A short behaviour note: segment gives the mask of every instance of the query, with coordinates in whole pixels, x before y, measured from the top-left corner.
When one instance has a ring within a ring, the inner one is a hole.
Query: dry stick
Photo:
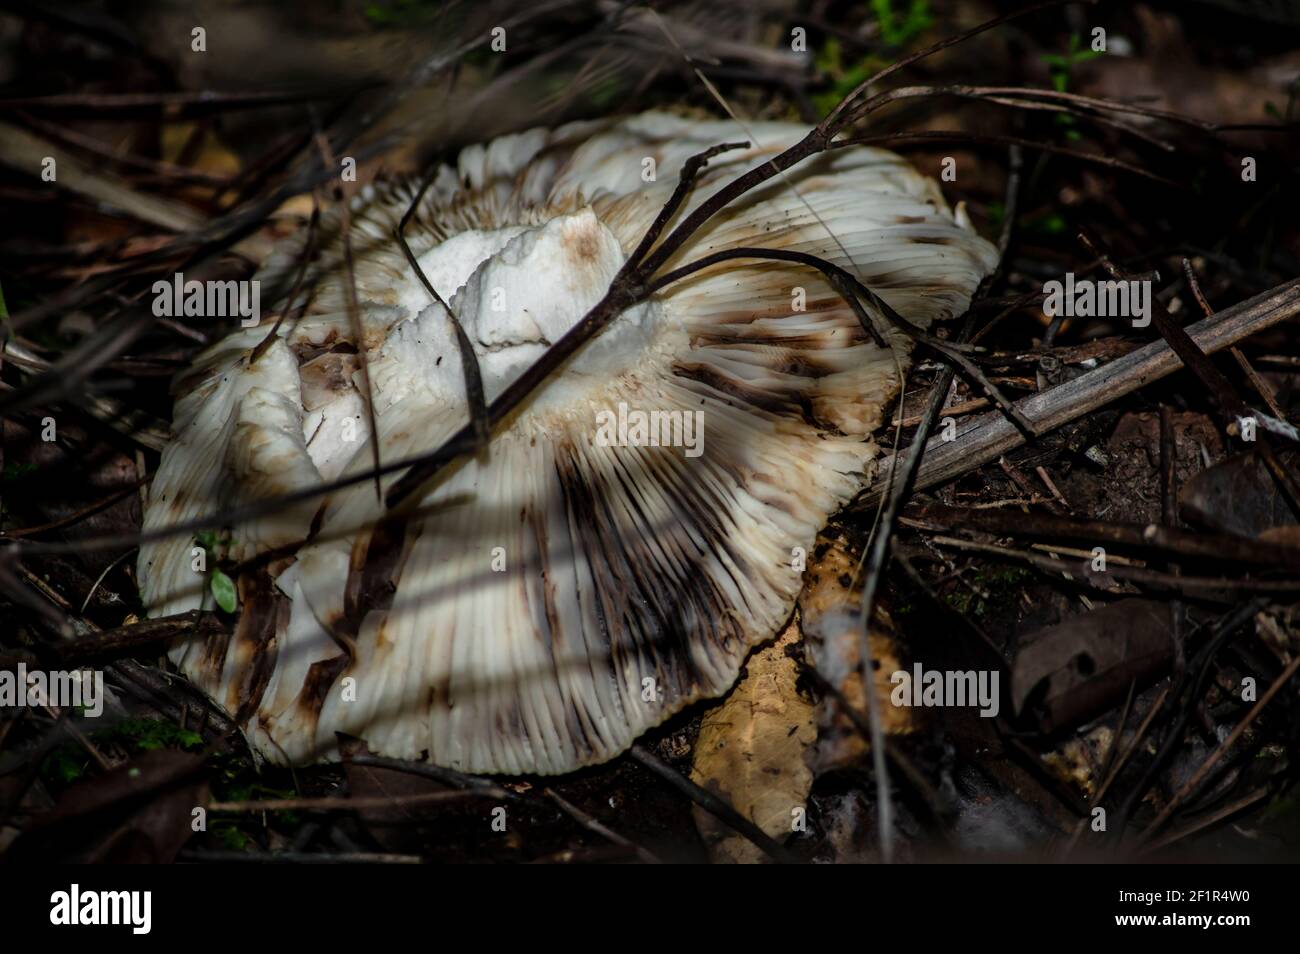
[[[59,174],[56,185],[100,205],[118,209],[144,223],[172,232],[184,232],[202,225],[205,217],[192,207],[180,202],[138,191],[95,171],[93,165],[85,162],[51,142],[18,127],[0,123],[0,161],[27,175],[40,169],[44,158],[49,157],[57,161]]]
[[[1012,514],[932,503],[911,506],[905,515],[917,524],[931,530],[978,530],[998,535],[1104,544],[1174,554],[1191,558],[1241,563],[1250,566],[1300,571],[1300,547],[1265,542],[1224,533],[1194,532],[1180,528],[1138,523],[1110,522],[1047,514],[1034,514],[1031,520],[1023,514]]]
[[[1230,352],[1242,369],[1251,385],[1262,398],[1274,415],[1274,419],[1270,420],[1267,415],[1257,414],[1260,425],[1265,427],[1270,433],[1279,434],[1291,440],[1297,440],[1297,431],[1286,422],[1286,414],[1277,403],[1273,392],[1258,374],[1238,347],[1231,347]],[[1212,316],[1214,311],[1203,294],[1190,260],[1183,257],[1182,263],[1189,286],[1206,317]]]
[[[320,207],[315,189],[311,190],[312,210],[308,225],[308,232],[302,255],[293,285],[281,308],[280,314],[265,338],[254,348],[249,361],[250,365],[256,363],[276,338],[285,319],[293,309],[293,304],[299,294],[309,266],[315,256],[318,238]],[[309,294],[300,307],[290,331],[304,314],[312,296]]]
[[[1109,156],[1087,153],[1077,150],[1024,138],[995,134],[970,133],[957,130],[924,131],[860,136],[837,140],[828,148],[836,149],[859,145],[871,145],[883,143],[938,142],[952,142],[995,145],[1013,145],[1053,154],[1061,155],[1083,161],[1121,170],[1174,188],[1185,189],[1190,187],[1153,173],[1142,167]]]
[[[297,851],[260,851],[187,849],[179,853],[178,860],[190,862],[280,864],[424,864],[422,856],[387,853],[348,852],[333,853],[325,852],[320,853]]]
[[[351,238],[351,213],[350,200],[344,194],[341,182],[336,181],[334,191],[341,218],[341,228],[347,290],[347,308],[350,327],[357,345],[356,352],[360,373],[364,383],[365,404],[371,436],[369,441],[374,471],[374,487],[377,500],[382,501],[383,493],[379,475],[381,466],[379,433],[369,366],[368,350],[365,346],[364,330],[356,284],[355,264]],[[318,130],[316,138],[325,168],[333,168],[336,162],[327,137]],[[313,124],[317,120],[313,112]]]
[[[1286,413],[1278,403],[1274,392],[1253,367],[1240,349],[1233,347],[1230,352],[1255,390],[1265,402],[1276,419],[1281,422],[1286,422]]]
[[[1224,415],[1236,420],[1257,415],[1246,404],[1231,383],[1189,336],[1187,332],[1174,321],[1158,297],[1153,296],[1150,314],[1152,324],[1178,355],[1186,366],[1212,391]],[[1279,461],[1267,436],[1260,433],[1257,437],[1259,454],[1282,491],[1296,515],[1300,517],[1300,485],[1295,478]],[[1116,266],[1091,238],[1086,231],[1080,231],[1080,240],[1099,257],[1106,271],[1117,279],[1126,280],[1131,277]]]
[[[229,802],[213,802],[208,805],[209,811],[224,813],[251,813],[288,810],[317,811],[351,811],[404,808],[449,803],[478,797],[505,798],[506,790],[495,787],[481,788],[457,789],[398,796],[297,798],[252,800]]]
[[[860,612],[862,624],[859,647],[862,683],[867,701],[874,773],[878,788],[877,807],[881,834],[882,856],[887,863],[892,860],[892,807],[885,764],[884,739],[877,710],[878,702],[873,686],[869,631],[878,587],[887,559],[895,525],[903,502],[910,493],[921,460],[925,452],[925,443],[946,399],[954,377],[957,353],[952,352],[953,362],[945,365],[932,386],[927,404],[907,452],[901,479],[895,479],[888,503],[877,516],[877,527],[868,547]],[[958,340],[967,340],[973,327],[973,318],[969,313]],[[1011,233],[1008,229],[1003,232],[1002,241],[1009,243]],[[990,394],[996,396],[989,382]]]
[[[1101,804],[1113,783],[1133,755],[1138,749],[1148,730],[1169,696],[1169,690],[1167,686],[1162,690],[1139,726],[1133,739],[1120,756],[1112,765],[1091,801],[1093,807]],[[1088,825],[1087,817],[1079,820],[1064,850],[1066,856],[1073,851],[1079,838]],[[1116,737],[1116,746],[1122,741],[1122,737]]]
[[[44,122],[26,114],[20,114],[23,123],[55,141],[71,147],[82,149],[99,159],[131,169],[143,170],[161,177],[163,181],[175,181],[193,183],[225,191],[233,181],[232,177],[213,174],[189,167],[130,153],[119,153],[93,137],[76,132],[67,126]]]
[[[871,714],[871,738],[874,765],[878,786],[888,785],[884,770],[883,736],[874,710],[878,703],[873,692],[868,690],[873,686],[868,631],[879,583],[887,557],[896,520],[903,501],[911,491],[914,479],[925,449],[925,443],[947,395],[955,373],[953,365],[946,365],[932,386],[928,402],[911,443],[907,449],[901,479],[895,479],[891,496],[879,520],[877,529],[868,550],[860,612],[863,622],[863,631],[860,643],[860,655],[863,669],[862,678]],[[886,792],[884,797],[878,799],[878,809],[883,837],[887,822],[892,823],[887,808],[890,804]],[[882,837],[882,847],[892,847],[892,842]],[[885,861],[892,860],[886,850]]]
[[[1177,746],[1181,744],[1191,712],[1208,681],[1217,655],[1247,621],[1266,605],[1267,601],[1258,598],[1233,608],[1215,621],[1194,661],[1196,668],[1195,676],[1185,672],[1184,678],[1174,682],[1168,698],[1181,707],[1168,727],[1154,757],[1147,765],[1138,782],[1119,806],[1114,831],[1117,846],[1123,838],[1129,822],[1142,799],[1172,758]]]
[[[1040,435],[1052,431],[1179,369],[1183,364],[1166,341],[1156,341],[1058,386],[1023,399],[1015,405]],[[1025,443],[1023,436],[1003,415],[994,413],[968,420],[953,441],[932,438],[916,480],[918,490],[942,484],[972,471]],[[1202,353],[1212,354],[1267,328],[1300,314],[1300,279],[1293,279],[1185,329]],[[852,508],[867,511],[878,503],[888,475],[880,476]]]
[[[683,793],[691,800],[758,847],[775,860],[782,863],[793,863],[797,861],[786,849],[741,814],[726,801],[695,783],[665,763],[640,744],[634,744],[629,751],[630,756],[644,767]]]
[[[1277,580],[1263,580],[1175,575],[1140,567],[1111,564],[1106,571],[1091,570],[1090,556],[1080,559],[1077,564],[1035,553],[945,536],[936,536],[931,539],[934,544],[965,551],[983,553],[1024,562],[1049,574],[1062,574],[1068,578],[1079,579],[1104,592],[1120,593],[1112,584],[1116,581],[1130,581],[1166,589],[1176,593],[1191,592],[1200,593],[1202,598],[1211,600],[1221,593],[1255,593],[1288,594],[1300,592],[1300,578]]]
[[[414,762],[389,757],[366,754],[346,756],[343,764],[371,768],[380,768],[431,779],[440,783],[462,789],[495,787],[494,783],[486,779],[462,773],[456,770],[423,762]],[[520,797],[507,790],[500,797],[510,800],[516,800]]]
[[[710,159],[724,152],[751,147],[749,142],[722,143],[688,158],[683,165],[674,191],[636,247],[621,271],[626,271],[642,262],[661,235],[668,223],[680,209],[692,189],[700,171],[705,167]]]
[[[66,614],[66,621],[54,614],[54,630],[64,635],[71,650],[64,662],[84,658],[94,658],[102,647],[109,652],[119,647],[110,644],[121,637],[123,646],[130,638],[125,634],[128,629],[144,634],[166,626],[181,627],[177,632],[185,632],[186,627],[210,625],[213,615],[193,611],[195,622],[189,622],[189,613],[139,623],[107,632],[109,642],[101,646],[98,641],[105,632],[93,623],[80,617],[63,597],[37,577],[18,567],[32,587]],[[161,672],[126,659],[110,664],[107,668],[130,691],[157,711],[171,718],[176,716],[163,706],[177,709],[168,693],[172,683]],[[230,737],[240,732],[234,723],[204,696],[204,721],[212,732],[223,737]],[[25,588],[14,586],[15,596],[24,602],[35,597]],[[17,581],[0,566],[0,588]],[[73,642],[67,635],[68,631],[82,634],[86,639]],[[53,614],[53,608],[42,605],[35,608],[43,614],[46,608]],[[83,656],[78,646],[88,650]],[[52,649],[57,653],[59,649],[57,644]]]
[[[1141,845],[1138,849],[1138,854],[1142,855],[1164,848],[1217,823],[1269,796],[1268,788],[1264,787],[1194,822],[1186,827],[1167,836],[1154,843]]]
[[[1278,420],[1285,423],[1286,414],[1277,403],[1275,395],[1251,365],[1239,348],[1234,346],[1228,350],[1242,369],[1252,386],[1265,402]],[[1190,260],[1184,256],[1182,260],[1183,270],[1188,284],[1205,317],[1213,317],[1214,311],[1203,292]]]
[[[1177,509],[1177,450],[1171,410],[1167,404],[1161,403],[1160,408],[1160,453],[1162,522],[1165,527],[1176,532],[1178,522]],[[1181,677],[1186,664],[1183,634],[1184,606],[1180,600],[1172,599],[1169,604],[1171,638],[1174,652],[1174,672],[1177,677]],[[1167,571],[1177,576],[1181,569],[1177,562],[1169,561],[1166,566]],[[1300,559],[1300,549],[1295,556]]]
[[[940,86],[922,86],[900,87],[877,94],[856,106],[848,122],[852,123],[885,104],[902,99],[941,95],[983,99],[997,104],[1055,111],[1069,108],[1090,119],[1097,119],[1094,113],[1117,112],[1165,121],[1177,125],[1210,133],[1233,127],[1173,112],[1120,101],[1113,101],[1049,89],[1011,86],[975,86],[963,84],[949,84]],[[1261,128],[1288,133],[1294,127],[1288,124],[1268,124]],[[1126,131],[1141,135],[1141,129],[1125,126]],[[1144,136],[1147,141],[1158,143]]]
[[[1245,717],[1168,802],[1139,838],[1139,844],[1150,839],[1187,797],[1193,793],[1208,774],[1223,758],[1246,730],[1255,720],[1271,700],[1300,669],[1300,655],[1297,655],[1283,670]]]
[[[0,99],[0,109],[46,109],[50,111],[84,110],[92,112],[99,119],[103,119],[105,113],[134,113],[159,114],[166,110],[182,111],[187,107],[197,107],[202,111],[269,107],[296,104],[311,100],[325,100],[354,94],[367,86],[356,85],[331,89],[305,90],[220,92],[212,90],[182,91],[177,92],[92,94],[82,93]],[[168,117],[175,117],[177,112],[171,112]]]
[[[543,788],[543,794],[553,802],[567,815],[582,826],[619,846],[634,852],[641,861],[651,864],[661,864],[662,860],[645,848],[609,828],[598,819],[565,799],[551,787]]]
[[[487,446],[490,440],[490,429],[480,367],[476,354],[459,318],[429,280],[405,238],[405,230],[437,173],[439,167],[434,166],[425,177],[395,230],[395,236],[408,262],[431,297],[446,312],[456,337],[465,384],[468,410],[477,446],[481,449]],[[364,342],[359,342],[359,348],[364,348]]]
[[[988,409],[991,402],[985,398],[978,398],[947,406],[943,409],[946,416],[957,417]],[[906,418],[900,418],[896,417],[890,422],[890,426],[908,428],[920,423],[922,418],[918,415]]]
[[[34,526],[0,531],[0,540],[22,538],[41,534],[73,525],[105,510],[140,490],[151,478],[137,481],[100,500],[61,518]]]
[[[192,610],[180,614],[141,621],[47,647],[62,664],[73,664],[129,651],[161,641],[170,641],[180,636],[209,629],[218,631],[223,627],[214,613],[197,610]]]

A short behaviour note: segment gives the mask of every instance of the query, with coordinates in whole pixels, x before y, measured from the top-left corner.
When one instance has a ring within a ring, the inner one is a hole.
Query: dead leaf
[[[1180,512],[1184,519],[1207,528],[1248,537],[1256,537],[1273,527],[1296,526],[1296,518],[1274,480],[1257,454],[1253,452],[1232,457],[1195,475],[1182,486],[1179,493]],[[1278,455],[1283,466],[1294,472],[1300,464],[1300,454],[1288,451]]]
[[[203,771],[205,756],[167,748],[142,755],[99,776],[90,777],[67,788],[51,812],[38,817],[16,841],[5,857],[6,863],[40,862],[109,863],[164,863],[172,861],[192,835],[193,810],[208,802],[208,783]]]
[[[1077,724],[1122,702],[1134,681],[1141,688],[1165,667],[1172,654],[1169,607],[1164,603],[1139,599],[1125,599],[1029,635],[1012,666],[1011,685],[1013,707],[1019,715],[1030,709],[1042,731],[1047,732]]]
[[[860,658],[861,644],[860,600],[861,592],[857,558],[831,530],[819,537],[800,598],[801,623],[808,660],[827,681],[838,690],[846,703],[861,712],[866,712],[868,703],[862,687]],[[892,705],[890,675],[902,668],[892,622],[886,609],[878,603],[869,639],[878,709],[885,735],[907,734],[917,727],[914,709]],[[821,700],[817,708],[818,742],[811,764],[816,776],[859,762],[870,748],[867,741],[852,723],[839,700],[829,696]]]
[[[753,655],[746,664],[747,674],[721,705],[704,717],[695,750],[691,779],[723,797],[774,839],[781,840],[792,832],[795,816],[805,807],[813,776],[803,756],[816,740],[812,704],[797,691],[798,666],[785,652],[801,638],[796,620],[771,644]],[[696,823],[716,861],[753,864],[765,858],[760,849],[696,807]]]

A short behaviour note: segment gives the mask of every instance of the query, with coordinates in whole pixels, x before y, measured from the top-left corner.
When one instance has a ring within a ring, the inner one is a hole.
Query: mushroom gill
[[[279,763],[334,757],[338,731],[364,738],[375,752],[484,773],[560,773],[615,757],[639,735],[693,701],[726,692],[751,648],[779,632],[801,588],[796,555],[864,484],[876,449],[870,437],[906,363],[907,338],[887,333],[896,355],[874,343],[821,274],[789,262],[734,260],[697,272],[617,317],[494,432],[488,452],[465,460],[389,514],[368,481],[226,528],[221,550],[232,562],[267,556],[239,574],[240,616],[232,634],[176,643],[171,660],[238,720],[259,752]],[[363,190],[350,207],[363,340],[352,333],[337,214],[323,222],[323,251],[307,272],[313,299],[301,323],[287,323],[255,361],[251,354],[271,325],[240,330],[206,351],[179,383],[173,434],[153,483],[144,528],[154,530],[371,468],[371,439],[388,462],[435,448],[468,420],[461,364],[448,313],[429,297],[392,236],[416,189],[404,184]],[[685,159],[718,143],[749,139],[753,146],[712,160],[677,221],[721,186],[799,139],[807,130],[792,124],[701,122],[653,112],[622,120],[530,131],[466,149],[436,175],[405,233],[424,272],[472,339],[489,402],[594,305],[667,199]],[[917,326],[959,314],[997,256],[944,201],[935,184],[889,152],[857,147],[816,156],[741,198],[699,230],[666,268],[730,247],[759,246],[810,252],[850,271]],[[142,546],[138,569],[150,612],[163,615],[212,604],[190,558],[194,539],[178,535]],[[265,285],[296,270],[299,249],[277,253],[259,275]],[[359,350],[368,358],[370,395],[359,372]]]

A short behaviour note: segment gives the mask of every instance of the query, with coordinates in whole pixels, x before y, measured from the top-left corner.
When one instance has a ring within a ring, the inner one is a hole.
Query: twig
[[[438,171],[436,165],[426,175],[395,230],[395,236],[408,262],[432,299],[444,310],[453,329],[457,342],[465,384],[468,411],[477,447],[482,450],[490,442],[490,428],[480,366],[474,349],[458,316],[431,283],[410,247],[405,237],[405,229],[419,207],[423,197]]]
[[[320,853],[293,851],[250,851],[187,849],[177,855],[179,861],[220,863],[289,864],[423,864],[425,859],[416,855],[360,852]]]
[[[262,799],[228,802],[214,802],[208,805],[209,811],[221,813],[255,813],[271,811],[352,811],[405,808],[450,803],[478,797],[505,798],[509,795],[506,790],[493,786],[392,796]]]
[[[1300,655],[1296,655],[1282,671],[1265,693],[1216,749],[1199,767],[1167,803],[1141,836],[1140,841],[1148,841],[1187,797],[1193,793],[1208,774],[1226,755],[1272,699],[1295,674],[1300,667]]]
[[[1261,788],[1195,821],[1184,828],[1154,842],[1140,846],[1138,850],[1139,855],[1159,850],[1213,825],[1235,814],[1267,797],[1269,793],[1268,788]]]
[[[660,760],[641,744],[634,744],[629,751],[630,756],[640,764],[678,790],[695,803],[754,844],[779,863],[793,863],[797,861],[788,851],[730,805],[718,796],[698,785]]]
[[[356,285],[355,264],[351,238],[351,213],[350,202],[339,179],[333,186],[341,219],[341,229],[347,293],[346,302],[351,331],[357,344],[356,356],[364,393],[370,436],[369,442],[372,462],[375,471],[374,484],[376,498],[382,501],[383,493],[379,473],[381,467],[379,430],[374,405],[374,395],[369,368],[369,361]],[[316,136],[324,166],[331,169],[335,166],[334,156],[326,136],[318,130]]]
[[[1191,592],[1205,599],[1211,599],[1220,594],[1270,593],[1275,594],[1300,593],[1300,579],[1264,580],[1206,577],[1187,575],[1178,576],[1146,568],[1109,565],[1106,571],[1094,571],[1087,559],[1074,564],[1035,553],[945,536],[935,536],[931,540],[937,545],[1021,561],[1050,574],[1061,574],[1069,578],[1080,578],[1104,592],[1116,592],[1113,581],[1124,580],[1145,584],[1179,593]]]
[[[1196,659],[1196,677],[1177,680],[1168,698],[1181,700],[1181,706],[1174,721],[1167,729],[1155,756],[1147,766],[1138,782],[1120,805],[1113,830],[1117,845],[1122,838],[1134,811],[1180,744],[1190,715],[1208,680],[1215,659],[1221,649],[1231,640],[1241,627],[1266,605],[1266,600],[1257,598],[1232,609],[1214,623]]]
[[[662,864],[661,860],[650,851],[612,830],[593,816],[569,802],[550,787],[545,787],[542,792],[563,811],[582,826],[619,846],[634,852],[641,861],[651,864]]]
[[[954,142],[989,145],[1009,145],[1072,158],[1077,160],[1123,171],[1176,189],[1189,190],[1188,186],[1152,172],[1142,167],[1111,156],[1094,154],[1031,139],[996,134],[974,133],[957,130],[931,130],[859,136],[836,140],[829,148],[836,149],[859,145],[940,142]]]
[[[1003,536],[1061,539],[1084,543],[1112,545],[1168,553],[1221,563],[1227,561],[1254,567],[1300,570],[1300,548],[1221,533],[1197,532],[1153,524],[1110,522],[1038,513],[1031,516],[931,503],[909,506],[906,515],[918,525],[933,529],[977,530]]]
[[[1221,410],[1228,419],[1250,417],[1253,413],[1230,382],[1182,327],[1175,323],[1158,296],[1152,296],[1151,322],[1187,367],[1212,391]],[[1259,454],[1287,499],[1296,516],[1300,516],[1300,484],[1278,459],[1267,437],[1261,433],[1257,438]],[[1128,279],[1128,274],[1114,264],[1084,230],[1080,235],[1081,241],[1097,254],[1107,272],[1117,279]]]
[[[1149,728],[1160,711],[1169,695],[1169,691],[1166,687],[1160,693],[1139,726],[1133,739],[1111,766],[1091,800],[1093,806],[1101,805],[1110,788],[1132,756],[1137,751]],[[1088,824],[1088,818],[1084,817],[1078,821],[1064,849],[1064,854],[1072,853]],[[1116,747],[1122,740],[1122,735],[1117,735],[1115,742]]]
[[[1183,367],[1180,358],[1165,341],[1156,341],[1062,384],[1022,399],[1015,405],[1040,434],[1048,433]],[[932,438],[916,481],[917,490],[932,487],[972,471],[1025,443],[1022,434],[1000,414],[986,414],[965,422],[954,441]],[[1185,329],[1201,351],[1210,355],[1300,313],[1300,279],[1293,279]],[[853,506],[857,511],[874,508],[888,479],[885,473]]]
[[[368,754],[345,756],[345,762],[352,765],[385,769],[425,777],[459,789],[495,787],[494,783],[489,780],[465,774],[452,769],[423,762],[416,762]],[[501,797],[512,799],[518,797],[506,789]]]
[[[316,190],[311,190],[312,210],[308,225],[307,236],[293,286],[282,304],[280,313],[271,329],[252,351],[249,361],[250,365],[255,364],[275,340],[284,321],[291,311],[300,291],[308,269],[315,255],[317,246],[320,216],[320,207]],[[308,307],[311,297],[310,293],[299,307],[291,328],[295,327]]]

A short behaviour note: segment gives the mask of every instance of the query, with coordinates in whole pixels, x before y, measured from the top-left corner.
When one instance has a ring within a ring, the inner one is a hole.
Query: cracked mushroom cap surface
[[[224,529],[213,554],[234,563],[265,557],[237,575],[240,606],[233,632],[176,642],[170,659],[238,721],[259,753],[280,764],[337,757],[337,732],[363,737],[374,752],[481,773],[560,773],[616,757],[646,730],[694,701],[726,693],[751,648],[775,635],[788,618],[801,585],[800,561],[829,516],[864,487],[877,449],[871,438],[907,364],[908,339],[889,330],[881,349],[819,272],[788,262],[732,260],[694,274],[619,315],[496,429],[487,454],[465,458],[389,516],[368,480]],[[275,316],[209,347],[178,380],[173,435],[152,484],[144,524],[147,531],[307,488],[372,466],[371,440],[386,463],[433,449],[469,420],[460,357],[448,313],[423,288],[392,234],[417,189],[414,183],[365,188],[350,204],[362,341],[352,330],[338,213],[322,217],[317,256],[306,272],[312,303],[252,361]],[[753,145],[712,159],[675,223],[728,181],[793,144],[808,131],[798,124],[698,121],[655,112],[631,118],[534,130],[462,150],[456,165],[440,168],[405,233],[414,255],[473,342],[489,403],[599,300],[676,185],[683,161],[717,143],[747,140]],[[892,153],[855,146],[815,156],[750,192],[705,224],[659,273],[733,246],[808,251],[850,271],[917,326],[961,314],[997,252],[948,207],[935,184]],[[151,616],[213,606],[204,574],[195,570],[190,534],[142,545],[138,571]],[[295,276],[302,247],[279,251],[257,276],[266,286]],[[358,358],[368,357],[369,395]]]

